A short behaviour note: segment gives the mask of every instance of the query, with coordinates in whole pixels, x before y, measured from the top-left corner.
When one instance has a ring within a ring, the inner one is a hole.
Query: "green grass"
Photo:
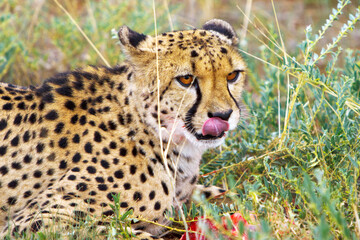
[[[347,1],[340,1],[337,10],[332,11],[328,20],[324,19],[318,33],[313,33],[311,28],[303,29],[306,35],[304,41],[299,40],[298,49],[284,57],[275,20],[265,27],[269,30],[267,44],[260,47],[256,55],[268,64],[244,54],[249,66],[248,90],[244,92],[244,104],[248,110],[248,117],[229,136],[224,147],[211,150],[204,155],[201,170],[201,182],[224,187],[239,195],[224,203],[212,204],[200,198],[200,203],[183,210],[188,220],[204,213],[220,223],[220,215],[240,211],[251,224],[258,225],[257,231],[248,233],[251,239],[360,239],[359,169],[360,157],[360,52],[354,49],[341,48],[341,41],[358,24],[360,9],[350,8]],[[60,69],[66,70],[88,64],[104,64],[65,15],[53,4],[44,4],[36,15],[26,9],[31,7],[28,0],[19,8],[20,2],[15,0],[0,3],[0,9],[5,9],[0,14],[0,80],[25,85],[37,83]],[[70,1],[65,1],[64,5],[81,26],[106,59],[115,64],[122,59],[116,39],[112,39],[111,30],[125,24],[140,32],[152,34],[154,27],[151,2],[140,1],[128,2],[116,5],[102,1],[75,5]],[[108,239],[126,235],[125,227],[129,225],[130,217],[126,214],[114,216],[108,229]],[[157,11],[159,32],[169,30],[168,13],[163,4],[158,4]],[[93,223],[91,219],[86,219],[77,230],[82,232],[80,236],[94,238],[98,233],[88,231]],[[175,236],[180,236],[184,227],[177,213],[169,213],[169,218],[175,222],[172,228]],[[345,25],[332,40],[328,35],[334,23]],[[33,234],[33,239],[45,239],[54,233]],[[170,14],[180,10],[181,6],[170,5]],[[351,12],[354,16],[343,16],[344,9]],[[328,45],[324,44],[323,37],[327,40]],[[247,42],[253,41],[249,35]],[[286,44],[286,32],[283,36]],[[211,231],[207,231],[211,240]],[[219,232],[227,234],[224,229]]]

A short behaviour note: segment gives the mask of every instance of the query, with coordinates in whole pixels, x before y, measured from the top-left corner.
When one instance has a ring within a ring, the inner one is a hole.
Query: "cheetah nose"
[[[223,120],[228,121],[228,120],[230,117],[233,111],[232,109],[227,110],[229,111],[223,112],[219,112],[211,113],[213,112],[208,112],[208,117],[210,118],[214,117],[218,117],[222,119]]]
[[[215,136],[215,137],[219,136],[224,132],[229,130],[229,123],[218,117],[212,117],[205,121],[204,125],[203,123],[202,131],[202,135],[204,136],[208,135]]]

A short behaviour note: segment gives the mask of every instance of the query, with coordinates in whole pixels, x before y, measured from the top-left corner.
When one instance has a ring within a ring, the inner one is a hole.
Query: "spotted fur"
[[[196,186],[202,153],[210,147],[219,146],[224,140],[226,133],[219,136],[202,136],[201,127],[208,118],[216,114],[221,117],[225,112],[231,129],[235,128],[241,116],[240,99],[246,67],[236,48],[237,40],[235,32],[228,23],[216,19],[208,22],[200,29],[164,33],[156,37],[147,36],[136,32],[123,25],[119,32],[119,37],[128,60],[112,68],[91,66],[70,72],[56,75],[37,87],[24,88],[4,83],[0,85],[0,193],[0,231],[2,237],[9,232],[37,231],[47,227],[53,221],[76,223],[75,219],[88,215],[97,216],[114,214],[109,206],[113,201],[112,194],[120,193],[120,208],[125,211],[131,208],[135,215],[163,224],[169,224],[163,213],[189,201]],[[138,235],[145,239],[155,238],[163,229],[151,224],[139,223],[133,226]],[[176,78],[186,75],[195,76],[191,86],[183,87]],[[235,83],[227,83],[226,76],[234,71],[238,71],[240,75]],[[222,191],[199,187],[209,197]]]

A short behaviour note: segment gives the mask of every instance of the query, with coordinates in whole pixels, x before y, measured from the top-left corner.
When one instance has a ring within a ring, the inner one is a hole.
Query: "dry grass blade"
[[[286,73],[287,81],[287,91],[286,110],[284,123],[284,127],[279,144],[279,148],[281,148],[286,134],[289,120],[288,116],[292,113],[290,112],[289,114],[289,108],[290,88],[290,80],[289,75],[290,74]],[[273,10],[275,18],[279,36],[281,42],[282,50],[284,54],[284,56],[285,64],[288,65],[288,61],[287,56],[285,45],[283,40],[279,24],[277,16],[276,11],[273,0],[271,0]],[[278,96],[279,98],[279,102],[280,100],[280,96]],[[279,127],[281,124],[280,122]]]

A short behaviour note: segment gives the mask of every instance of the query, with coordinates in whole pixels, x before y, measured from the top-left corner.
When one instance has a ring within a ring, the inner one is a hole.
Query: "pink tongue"
[[[228,122],[221,119],[222,118],[215,117],[211,117],[213,118],[209,118],[204,124],[202,128],[202,132],[203,136],[209,135],[218,137],[222,132],[230,130],[229,129],[229,124]]]

